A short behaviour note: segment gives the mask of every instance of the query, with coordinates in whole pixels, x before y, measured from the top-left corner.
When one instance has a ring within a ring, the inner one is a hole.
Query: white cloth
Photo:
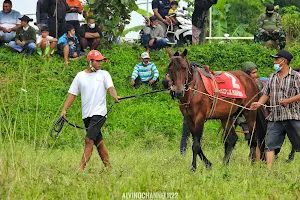
[[[49,46],[50,44],[50,40],[51,40],[54,38],[48,35],[46,38],[47,40],[46,45]],[[39,44],[43,39],[42,35],[39,35],[37,39],[36,44]]]
[[[68,92],[77,96],[81,92],[82,115],[83,120],[88,117],[92,117],[94,115],[98,115],[105,116],[107,112],[106,103],[106,97],[107,89],[114,86],[110,75],[107,71],[103,70],[97,70],[96,72],[88,73],[84,71],[79,72],[74,79],[72,83]]]
[[[79,14],[77,13],[67,13],[65,19],[67,21],[78,21],[79,19]]]

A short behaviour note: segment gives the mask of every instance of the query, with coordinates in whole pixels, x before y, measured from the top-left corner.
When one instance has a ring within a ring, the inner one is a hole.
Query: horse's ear
[[[182,53],[181,55],[183,58],[187,56],[188,52],[188,50],[186,48]]]
[[[180,56],[180,54],[177,50],[174,54],[174,56]]]
[[[173,57],[174,54],[173,53],[171,49],[169,48],[167,48],[166,51],[170,58]]]

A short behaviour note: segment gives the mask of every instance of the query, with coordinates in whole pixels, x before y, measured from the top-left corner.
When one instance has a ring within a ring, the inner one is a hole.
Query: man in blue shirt
[[[150,62],[150,57],[148,53],[149,52],[145,52],[141,54],[141,58],[142,62],[136,65],[132,74],[131,79],[130,85],[135,86],[133,87],[137,88],[143,83],[154,87],[157,83],[159,80],[159,72],[156,67],[154,63]]]
[[[59,38],[58,43],[58,54],[64,57],[65,64],[68,65],[68,62],[69,58],[78,58],[83,55],[83,52],[80,51],[81,49],[79,41],[75,34],[75,30],[74,26],[70,25],[68,25],[67,29],[67,33],[64,34]]]
[[[16,30],[19,28],[21,23],[19,19],[20,18],[22,17],[20,13],[18,11],[12,10],[12,2],[9,0],[5,0],[3,3],[3,9],[0,13],[0,45],[5,42],[6,43],[7,43],[15,39],[16,34]]]

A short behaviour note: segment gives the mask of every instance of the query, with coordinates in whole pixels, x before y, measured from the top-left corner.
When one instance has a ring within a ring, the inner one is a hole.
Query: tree
[[[94,3],[90,2],[91,4],[91,8],[93,11],[95,19],[98,23],[103,24],[103,30],[107,36],[109,36],[112,40],[110,41],[114,41],[117,37],[121,35],[124,29],[125,25],[130,23],[130,13],[135,10],[138,10],[138,6],[136,5],[135,1],[129,0],[94,0]]]

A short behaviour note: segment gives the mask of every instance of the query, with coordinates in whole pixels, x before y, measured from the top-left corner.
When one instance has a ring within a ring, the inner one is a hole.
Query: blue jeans
[[[35,52],[36,48],[36,44],[32,42],[29,43],[24,46],[18,44],[14,41],[10,41],[12,42],[9,42],[8,46],[13,49],[19,52],[23,52],[21,51],[26,50],[28,54],[32,55]]]
[[[167,39],[166,38],[162,38],[156,41],[155,42],[152,46],[149,46],[149,41],[151,40],[150,35],[143,34],[142,37],[142,43],[144,46],[145,47],[149,47],[151,51],[152,50],[159,50],[165,47],[166,47],[167,43]]]
[[[7,43],[15,39],[16,33],[17,32],[13,31],[9,33],[5,33],[2,31],[0,31],[0,36],[2,36],[1,41]]]

